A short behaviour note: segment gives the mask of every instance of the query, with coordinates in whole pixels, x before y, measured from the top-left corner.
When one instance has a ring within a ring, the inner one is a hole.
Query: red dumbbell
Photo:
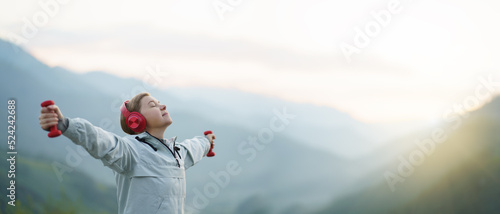
[[[211,147],[208,153],[207,152],[207,157],[211,157],[215,156],[215,153],[211,150],[213,150],[213,146],[211,144]],[[205,131],[204,134],[205,136],[209,134],[212,134],[212,131],[208,130],[209,131]]]
[[[54,126],[50,127],[50,132],[48,133],[48,137],[52,138],[55,137],[59,136],[63,133],[61,131],[57,129],[57,126]],[[50,105],[54,105],[55,104],[54,101],[50,100],[48,100],[41,103],[42,108],[43,107],[46,107]]]

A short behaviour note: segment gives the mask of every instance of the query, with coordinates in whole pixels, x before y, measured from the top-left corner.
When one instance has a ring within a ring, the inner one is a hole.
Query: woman
[[[184,213],[184,206],[186,194],[185,177],[185,170],[200,161],[208,152],[210,148],[214,143],[215,136],[211,134],[197,137],[178,143],[175,137],[164,140],[163,136],[168,126],[172,124],[172,120],[165,106],[148,93],[140,93],[124,103],[121,107],[120,123],[123,131],[130,135],[122,137],[104,130],[81,118],[71,118],[63,117],[60,109],[55,105],[42,107],[39,119],[41,128],[48,131],[52,126],[56,126],[67,137],[75,143],[84,147],[94,158],[99,159],[108,167],[112,169],[115,175],[117,187],[118,208],[120,214],[131,213]]]

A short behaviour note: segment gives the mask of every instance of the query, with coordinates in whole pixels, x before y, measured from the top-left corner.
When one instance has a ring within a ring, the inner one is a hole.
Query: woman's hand
[[[212,149],[214,147],[214,143],[215,135],[213,134],[208,134],[207,137],[209,140],[211,144]]]
[[[51,126],[57,126],[59,119],[63,119],[64,118],[61,112],[58,107],[59,106],[54,105],[50,105],[46,107],[42,107],[40,117],[39,115],[40,125],[43,130],[49,131]]]

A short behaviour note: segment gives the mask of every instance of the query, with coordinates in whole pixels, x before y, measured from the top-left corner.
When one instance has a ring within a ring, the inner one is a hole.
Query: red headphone
[[[129,112],[126,106],[126,104],[130,101],[128,100],[122,104],[120,110],[122,114],[125,118],[127,126],[133,131],[138,133],[143,132],[146,127],[146,119],[138,112]]]

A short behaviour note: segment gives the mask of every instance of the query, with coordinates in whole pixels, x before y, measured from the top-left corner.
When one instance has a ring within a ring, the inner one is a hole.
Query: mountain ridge
[[[257,137],[261,130],[269,127],[270,120],[277,115],[274,110],[281,111],[300,108],[300,105],[278,101],[253,105],[245,109],[235,109],[229,113],[217,105],[198,98],[182,101],[182,93],[175,94],[151,87],[149,92],[160,100],[165,100],[174,121],[173,125],[166,131],[166,136],[177,135],[181,141],[200,134],[207,129],[212,129],[218,136],[217,156],[203,161],[188,172],[188,204],[193,200],[193,189],[203,189],[205,184],[212,182],[208,175],[211,171],[224,168],[228,161],[238,161],[244,169],[240,175],[233,178],[231,184],[215,198],[210,201],[204,212],[211,213],[221,213],[216,205],[229,202],[227,213],[231,212],[247,199],[259,194],[259,189],[266,189],[265,194],[260,196],[267,200],[279,196],[271,209],[277,212],[299,202],[305,205],[323,203],[335,192],[339,194],[350,185],[356,176],[351,173],[341,174],[344,170],[341,164],[344,160],[330,153],[307,146],[308,141],[304,141],[288,134],[294,130],[300,130],[303,134],[308,132],[308,128],[299,122],[292,121],[283,132],[275,133],[272,141],[261,151],[256,150],[257,156],[251,161],[247,161],[247,156],[239,152],[238,148],[251,137]],[[144,83],[136,79],[115,77],[104,73],[77,74],[60,67],[52,68],[43,64],[27,53],[22,51],[6,58],[2,58],[11,51],[6,42],[0,42],[0,68],[7,77],[1,80],[0,89],[7,92],[0,95],[3,100],[16,98],[18,140],[17,149],[21,157],[44,157],[68,165],[68,155],[80,149],[63,137],[51,139],[45,137],[47,133],[39,128],[38,116],[41,102],[47,99],[53,99],[66,117],[79,117],[84,118],[110,132],[123,134],[118,123],[119,107],[124,100],[131,97],[136,92],[134,87],[145,87]],[[81,155],[82,161],[63,179],[71,179],[72,172],[85,172],[99,183],[114,184],[114,178],[110,169],[103,167],[101,162],[86,155]],[[246,122],[244,113],[250,110],[258,112]],[[297,195],[295,187],[307,184],[312,188],[301,189],[301,193]],[[312,184],[307,181],[314,179],[316,174],[322,177]],[[293,166],[298,167],[302,173],[298,174]],[[331,178],[336,178],[337,183],[330,182]],[[329,163],[317,166],[316,162]],[[229,117],[233,117],[234,121],[227,122]],[[247,99],[253,95],[245,94]],[[247,143],[247,149],[253,148]],[[223,117],[227,120],[216,120]],[[52,179],[58,179],[54,174]],[[222,96],[218,99],[228,98]]]
[[[447,139],[443,142],[435,145],[433,152],[425,157],[422,164],[416,165],[411,162],[405,163],[401,159],[389,163],[384,167],[371,173],[368,178],[378,177],[378,180],[333,202],[316,213],[425,213],[497,213],[500,208],[497,201],[500,183],[500,135],[498,131],[500,120],[498,109],[500,109],[500,97],[495,97],[481,108],[473,112],[455,129],[450,125],[444,124],[439,128],[452,130],[447,132]],[[391,191],[390,183],[384,176],[384,172],[391,172],[403,177],[402,181],[396,182],[394,191]],[[398,155],[408,161],[411,154],[423,150],[415,145]],[[408,176],[403,176],[399,170],[404,169],[408,170],[413,167]]]

